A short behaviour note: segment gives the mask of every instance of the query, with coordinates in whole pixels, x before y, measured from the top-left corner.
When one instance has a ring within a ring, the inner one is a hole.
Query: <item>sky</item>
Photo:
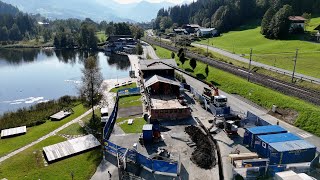
[[[160,2],[165,1],[176,4],[179,4],[183,2],[191,2],[194,0],[147,0],[145,1],[154,2]],[[125,4],[137,2],[143,1],[141,0],[116,0],[118,3]]]

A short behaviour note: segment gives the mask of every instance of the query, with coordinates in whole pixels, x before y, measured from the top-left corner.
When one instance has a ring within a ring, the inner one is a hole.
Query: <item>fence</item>
[[[124,148],[113,143],[106,139],[104,141],[105,149],[107,152],[113,155],[117,156],[117,155],[124,159],[127,159],[137,164],[141,164],[144,168],[150,172],[160,174],[167,175],[176,176],[179,174],[180,170],[180,163],[176,162],[171,162],[159,160],[154,160],[147,157],[134,150]]]
[[[118,95],[121,96],[131,95],[140,94],[140,88],[138,87],[134,88],[129,88],[121,90],[118,91]]]
[[[109,139],[111,133],[113,129],[114,123],[116,122],[118,110],[119,93],[117,93],[115,104],[112,112],[109,117],[109,118],[104,127],[103,131],[103,135],[104,139]]]
[[[249,111],[247,113],[247,117],[243,120],[241,122],[241,126],[244,127],[261,126],[267,126],[271,124],[254,114]]]

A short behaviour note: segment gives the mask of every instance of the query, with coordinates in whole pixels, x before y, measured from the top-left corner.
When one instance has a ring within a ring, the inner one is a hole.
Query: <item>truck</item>
[[[101,123],[104,124],[108,121],[109,117],[109,108],[105,107],[104,107],[100,109],[101,115]]]

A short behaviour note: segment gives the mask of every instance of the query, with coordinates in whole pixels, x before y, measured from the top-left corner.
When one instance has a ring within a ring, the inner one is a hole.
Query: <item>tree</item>
[[[163,30],[170,28],[173,24],[171,18],[167,16],[164,17],[163,16],[160,22],[160,28]]]
[[[84,63],[84,67],[82,70],[83,75],[82,78],[82,84],[79,91],[81,97],[86,100],[87,103],[91,106],[93,114],[92,115],[92,119],[94,122],[95,118],[94,111],[94,107],[100,100],[102,94],[101,92],[101,88],[100,88],[103,81],[103,77],[101,72],[100,69],[99,64],[95,56],[91,56],[86,59]]]
[[[134,25],[133,24],[130,28],[132,34],[134,38],[138,40],[139,39],[141,39],[141,36],[142,38],[144,34],[144,30],[138,26]]]
[[[57,36],[54,37],[54,42],[53,43],[55,48],[60,48],[60,44],[59,40]]]
[[[179,58],[181,54],[184,50],[183,48],[180,48],[177,55],[178,55]]]
[[[283,39],[287,37],[289,33],[290,22],[288,18],[288,17],[292,15],[292,7],[289,5],[284,5],[273,17],[270,23],[270,28],[269,26],[270,32],[266,37],[270,38],[279,39]]]
[[[22,40],[22,36],[20,31],[17,25],[15,24],[13,24],[13,25],[9,32],[9,36],[10,40],[18,41]]]
[[[8,33],[8,31],[5,25],[4,27],[0,28],[0,41],[7,41],[9,36]]]
[[[98,40],[96,36],[95,35],[95,28],[93,26],[86,23],[84,23],[81,25],[80,38],[80,46],[85,49],[95,49],[97,48],[97,44]]]
[[[106,24],[105,34],[108,36],[113,35],[115,32],[115,28],[113,22],[110,22],[107,26]]]
[[[304,17],[306,19],[304,28],[306,29],[307,25],[308,27],[310,23],[310,21],[312,17],[310,13],[303,13],[302,17]]]
[[[205,73],[208,78],[209,71],[209,67],[210,66],[206,65],[205,72]]]
[[[264,15],[261,23],[261,34],[269,36],[270,32],[269,33],[271,19],[272,19],[275,13],[274,9],[272,7],[268,9]]]
[[[51,33],[49,29],[44,29],[43,32],[43,36],[42,34],[44,41],[44,42],[48,42],[51,38]]]
[[[139,42],[136,46],[136,51],[138,55],[142,55],[143,53],[143,48],[141,44]]]
[[[175,57],[175,53],[173,52],[171,52],[171,58],[174,59]]]
[[[182,66],[184,65],[186,58],[185,60],[185,56],[184,52],[182,52],[179,57],[179,61],[181,62]]]
[[[192,58],[189,63],[193,70],[196,68],[197,64],[197,62],[195,58]]]

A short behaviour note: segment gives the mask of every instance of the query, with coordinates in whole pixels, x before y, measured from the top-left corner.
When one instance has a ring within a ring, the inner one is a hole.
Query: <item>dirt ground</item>
[[[299,115],[297,111],[290,109],[285,109],[277,108],[276,112],[275,113],[271,111],[268,112],[268,114],[269,114],[288,123],[292,125],[294,125],[295,122],[298,116]]]
[[[119,118],[124,117],[138,116],[143,114],[143,110],[142,106],[132,106],[134,107],[123,108],[119,108],[118,115]]]

